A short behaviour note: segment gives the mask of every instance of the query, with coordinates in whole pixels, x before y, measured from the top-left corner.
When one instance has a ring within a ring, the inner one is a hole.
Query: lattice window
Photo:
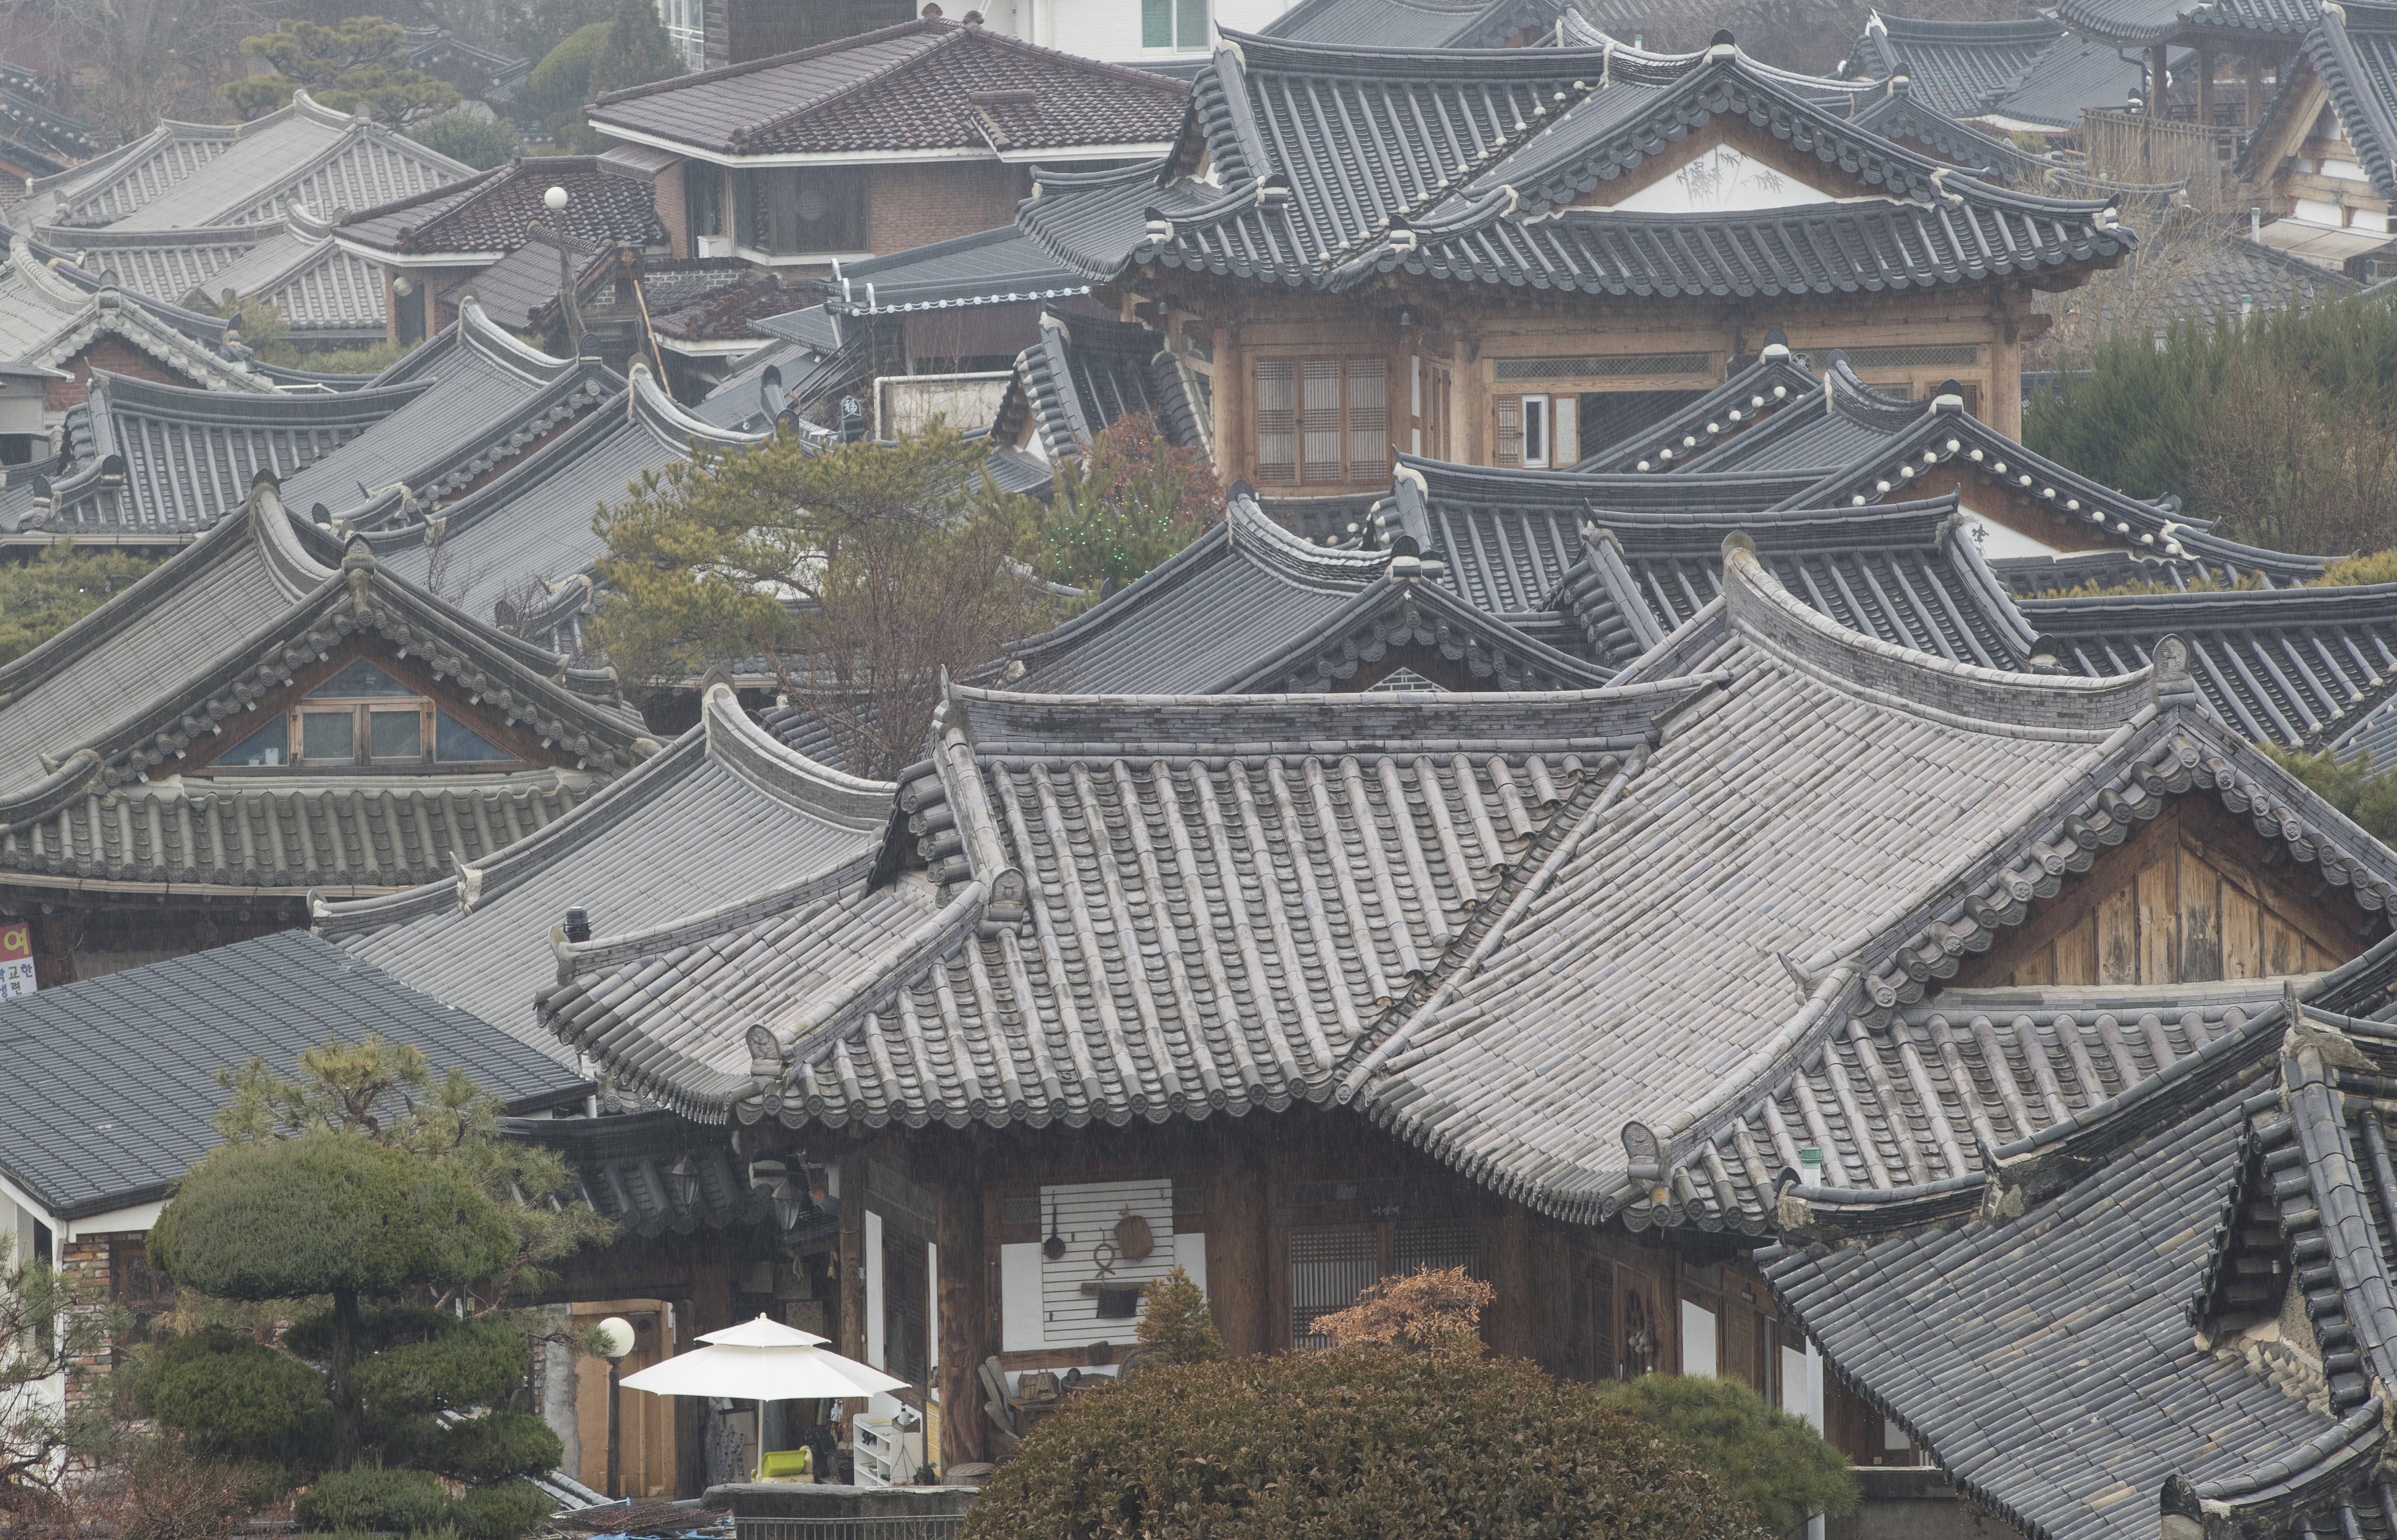
[[[1255,364],[1256,414],[1255,477],[1260,483],[1321,485],[1381,479],[1388,468],[1387,366],[1382,357],[1264,359]]]
[[[1328,1348],[1330,1340],[1315,1332],[1317,1319],[1349,1307],[1362,1291],[1378,1280],[1376,1235],[1369,1228],[1292,1233],[1290,1239],[1292,1332],[1294,1346],[1306,1348]]]

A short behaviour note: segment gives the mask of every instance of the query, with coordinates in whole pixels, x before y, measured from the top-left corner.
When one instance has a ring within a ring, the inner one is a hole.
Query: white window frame
[[[1521,464],[1524,469],[1545,469],[1550,466],[1551,431],[1551,397],[1546,394],[1525,395],[1520,397]]]

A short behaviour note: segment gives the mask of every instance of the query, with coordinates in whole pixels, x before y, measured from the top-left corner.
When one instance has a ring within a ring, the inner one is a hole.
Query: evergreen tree
[[[351,17],[336,27],[286,18],[273,33],[243,39],[242,49],[274,67],[275,74],[251,76],[222,87],[222,95],[248,121],[288,104],[296,88],[306,88],[319,103],[345,114],[365,111],[385,125],[400,126],[433,117],[457,105],[462,98],[453,87],[416,69],[404,45],[404,28],[377,17]]]
[[[20,656],[131,584],[157,563],[120,552],[79,553],[64,542],[48,548],[30,561],[19,564],[0,563],[0,664]]]
[[[569,1249],[610,1235],[613,1227],[571,1198],[571,1178],[556,1156],[498,1137],[495,1102],[458,1071],[437,1079],[413,1047],[372,1037],[303,1051],[301,1079],[284,1079],[258,1061],[217,1078],[233,1094],[215,1122],[226,1141],[188,1172],[148,1236],[149,1257],[182,1289],[208,1300],[296,1304],[329,1299],[280,1328],[246,1332],[216,1325],[184,1334],[151,1359],[134,1387],[141,1411],[219,1458],[253,1462],[280,1473],[280,1488],[310,1481],[298,1516],[307,1528],[417,1532],[446,1523],[468,1540],[509,1540],[535,1524],[546,1508],[526,1478],[554,1467],[563,1456],[557,1435],[520,1405],[529,1368],[529,1324],[502,1310],[507,1293]],[[444,1480],[467,1489],[453,1500]]]
[[[1164,1275],[1145,1287],[1145,1308],[1134,1333],[1141,1347],[1156,1348],[1167,1363],[1178,1364],[1224,1361],[1230,1354],[1213,1321],[1205,1294],[1179,1264]]]
[[[611,92],[674,77],[686,72],[687,62],[664,32],[651,0],[617,0],[605,44],[592,64],[589,85],[593,100]]]

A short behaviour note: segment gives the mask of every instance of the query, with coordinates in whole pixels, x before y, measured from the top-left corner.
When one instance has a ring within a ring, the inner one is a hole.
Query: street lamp
[[[610,1317],[602,1320],[595,1331],[596,1345],[609,1362],[606,1494],[611,1499],[622,1498],[619,1407],[621,1360],[632,1351],[636,1341],[634,1326],[622,1317]]]

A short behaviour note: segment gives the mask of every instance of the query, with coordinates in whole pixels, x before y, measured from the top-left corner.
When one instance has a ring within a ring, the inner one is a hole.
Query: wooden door
[[[626,1497],[674,1497],[676,1475],[676,1399],[622,1389],[618,1399],[621,1491]],[[577,1479],[596,1490],[605,1491],[609,1428],[609,1366],[604,1359],[583,1354],[577,1360],[576,1417],[580,1441]],[[620,1364],[620,1377],[627,1377],[673,1355],[667,1306],[658,1300],[628,1300],[575,1304],[573,1320],[578,1332],[613,1315],[635,1326],[636,1346]]]
[[[1426,360],[1422,421],[1422,453],[1430,458],[1446,461],[1457,458],[1450,443],[1451,369],[1447,364]]]

